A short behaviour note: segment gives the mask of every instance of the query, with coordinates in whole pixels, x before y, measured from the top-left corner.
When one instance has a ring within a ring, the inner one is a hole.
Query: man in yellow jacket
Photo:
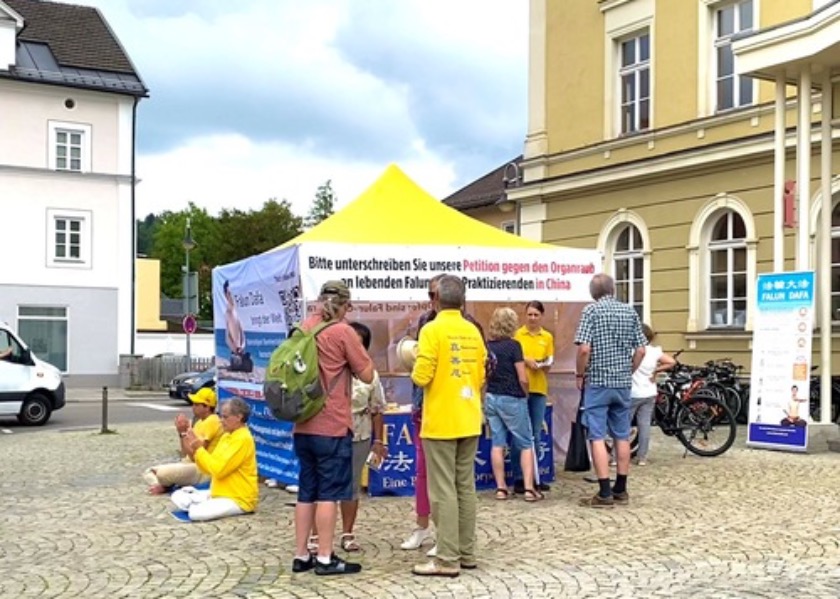
[[[428,563],[414,566],[413,573],[426,576],[458,576],[461,568],[475,569],[475,527],[477,503],[474,472],[474,460],[482,427],[482,396],[485,379],[486,348],[478,328],[463,317],[461,310],[465,300],[464,285],[459,278],[447,275],[439,280],[438,299],[440,310],[435,319],[422,327],[418,343],[418,355],[411,377],[414,383],[423,389],[422,424],[420,435],[426,455],[429,498],[437,532],[437,557]]]
[[[239,398],[233,398],[222,405],[220,416],[225,432],[212,453],[205,448],[200,440],[191,429],[185,433],[184,444],[200,470],[211,477],[210,491],[199,491],[189,486],[175,491],[170,498],[180,510],[188,510],[191,521],[206,521],[255,511],[258,500],[258,486],[255,444],[247,425],[250,409],[247,403]]]

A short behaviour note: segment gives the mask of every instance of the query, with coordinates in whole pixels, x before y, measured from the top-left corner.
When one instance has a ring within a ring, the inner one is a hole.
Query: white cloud
[[[138,166],[143,178],[137,189],[139,215],[185,208],[189,200],[215,214],[223,208],[257,208],[270,198],[287,199],[292,205],[294,212],[302,216],[306,214],[319,185],[330,179],[339,200],[339,208],[355,198],[380,175],[387,165],[358,161],[335,161],[305,152],[298,147],[275,143],[257,144],[240,135],[221,135],[195,139],[169,152],[141,157]],[[413,149],[413,157],[398,165],[416,182],[434,196],[440,198],[453,188],[454,176],[452,166],[430,155],[419,141]]]
[[[190,200],[214,213],[223,207],[255,208],[270,197],[287,198],[299,213],[305,212],[318,186],[330,178],[342,201],[349,201],[371,183],[391,161],[397,163],[437,198],[444,196],[521,152],[526,120],[527,3],[522,0],[276,0],[70,0],[98,7],[117,34],[152,93],[139,109],[138,211],[144,213],[183,207]]]

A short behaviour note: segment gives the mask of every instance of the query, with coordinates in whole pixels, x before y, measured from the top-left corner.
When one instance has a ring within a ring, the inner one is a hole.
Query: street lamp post
[[[184,329],[186,337],[186,356],[187,364],[186,371],[191,371],[191,327],[187,326],[187,320],[191,315],[191,304],[190,300],[191,296],[190,271],[190,251],[196,247],[196,244],[192,237],[191,230],[191,222],[189,217],[186,221],[185,235],[182,244],[185,251],[185,279],[184,302]]]

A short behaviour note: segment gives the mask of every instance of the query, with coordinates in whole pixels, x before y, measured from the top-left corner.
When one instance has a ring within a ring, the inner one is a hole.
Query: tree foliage
[[[158,217],[150,213],[142,220],[138,219],[137,224],[137,251],[138,255],[147,256],[151,254],[154,244],[154,234],[159,225]]]
[[[334,212],[335,205],[338,199],[333,190],[331,184],[331,180],[327,180],[324,184],[318,187],[316,194],[305,221],[306,227],[311,228],[331,216]]]
[[[285,200],[269,199],[260,210],[223,210],[218,217],[211,216],[206,210],[190,203],[187,209],[178,212],[166,211],[159,215],[150,215],[138,223],[138,252],[160,260],[161,266],[161,292],[171,298],[183,298],[183,269],[186,264],[186,252],[183,245],[188,217],[190,220],[192,238],[196,245],[189,253],[190,270],[198,273],[199,318],[205,320],[211,319],[213,311],[212,294],[212,269],[217,266],[237,261],[273,248],[297,236],[301,232],[302,219],[292,213],[290,204]],[[144,245],[145,252],[141,252],[140,236],[149,234],[151,240],[148,247]]]

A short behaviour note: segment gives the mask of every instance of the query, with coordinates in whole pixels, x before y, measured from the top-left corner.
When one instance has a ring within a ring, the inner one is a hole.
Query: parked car
[[[46,424],[53,412],[65,406],[65,386],[58,368],[38,358],[7,324],[0,322],[0,400],[0,416],[15,415],[22,424],[35,426]]]
[[[178,375],[171,382],[169,386],[169,396],[174,399],[180,399],[185,401],[191,403],[188,396],[195,393],[200,389],[206,387],[215,388],[216,380],[216,367],[212,366],[201,372],[189,372]]]

